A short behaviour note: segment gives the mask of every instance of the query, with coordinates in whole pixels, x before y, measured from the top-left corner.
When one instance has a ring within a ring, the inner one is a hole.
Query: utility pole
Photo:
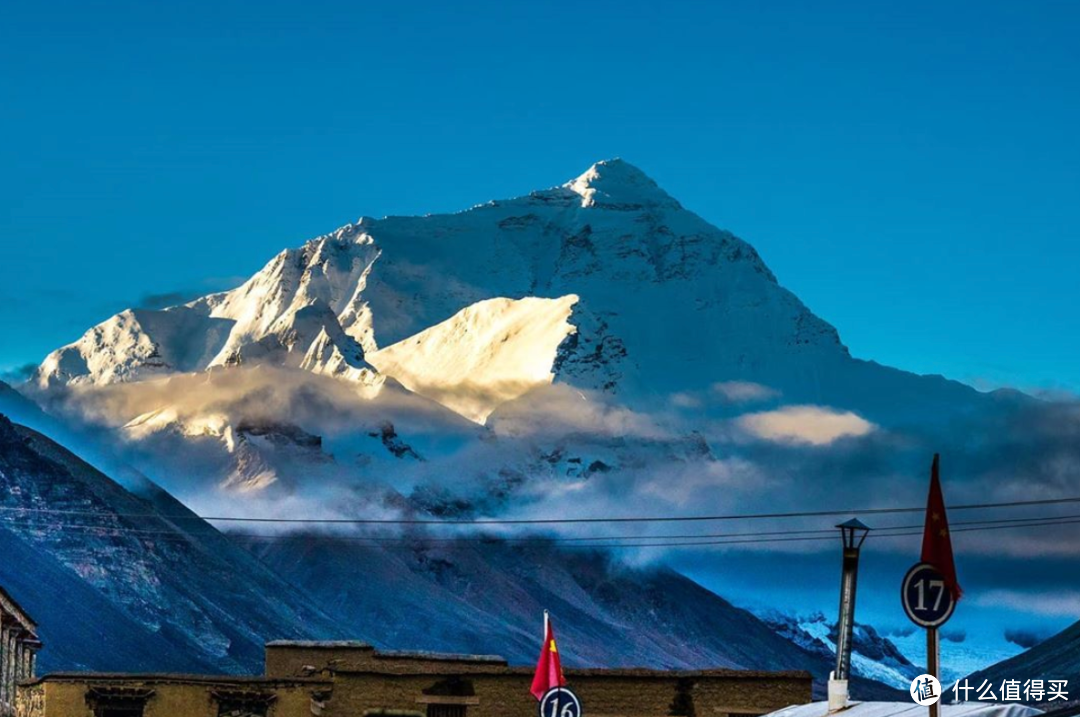
[[[939,672],[940,664],[940,641],[939,632],[937,627],[931,627],[926,630],[927,642],[927,673],[935,678],[940,680]],[[929,717],[939,717],[940,713],[940,705],[941,699],[929,705]]]

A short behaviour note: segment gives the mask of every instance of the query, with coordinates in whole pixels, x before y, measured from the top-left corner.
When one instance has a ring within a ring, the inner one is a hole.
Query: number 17
[[[919,581],[915,586],[917,591],[918,597],[915,609],[919,611],[924,611],[928,609],[925,604],[926,594],[926,583],[928,582],[930,589],[937,589],[937,596],[932,609],[935,613],[939,610],[944,596],[945,588],[944,581],[940,580],[929,580],[931,581]]]

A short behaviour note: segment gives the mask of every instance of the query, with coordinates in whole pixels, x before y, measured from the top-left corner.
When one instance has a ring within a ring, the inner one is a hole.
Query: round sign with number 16
[[[565,687],[554,687],[544,694],[539,704],[539,717],[582,717],[581,705],[579,699],[572,691]]]

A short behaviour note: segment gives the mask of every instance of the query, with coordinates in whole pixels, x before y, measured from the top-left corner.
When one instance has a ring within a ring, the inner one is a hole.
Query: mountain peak
[[[599,206],[603,207],[635,209],[650,206],[680,207],[679,203],[658,186],[656,182],[635,166],[620,158],[598,161],[575,179],[563,186],[581,196],[583,207]]]

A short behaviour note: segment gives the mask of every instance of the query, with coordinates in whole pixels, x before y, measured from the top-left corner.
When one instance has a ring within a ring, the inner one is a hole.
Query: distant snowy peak
[[[366,275],[379,253],[372,240],[354,224],[295,248],[283,251],[244,284],[231,291],[209,295],[185,305],[159,310],[127,310],[92,328],[76,342],[51,353],[35,373],[35,381],[41,388],[78,383],[104,384],[134,381],[221,366],[266,363],[295,366],[307,363],[312,370],[329,374],[341,373],[339,364],[370,371],[363,359],[365,341],[373,347],[370,316],[358,295],[363,291]],[[313,346],[325,334],[322,350],[333,366],[323,365],[309,355]],[[340,356],[334,359],[329,343]]]
[[[226,365],[247,345],[275,335],[286,339],[289,332],[313,328],[313,311],[318,311],[322,325],[336,324],[366,350],[372,348],[370,316],[366,311],[362,296],[367,276],[379,254],[373,239],[357,225],[350,225],[308,242],[300,248],[283,251],[249,280],[235,290],[197,300],[190,306],[203,310],[213,318],[233,322],[227,340],[209,365]],[[308,316],[297,316],[306,311]]]
[[[101,384],[128,382],[201,369],[208,364],[214,353],[214,347],[227,338],[229,323],[212,319],[200,310],[183,306],[164,311],[133,309],[126,310],[93,327],[77,341],[49,354],[36,371],[33,379],[43,388],[58,385],[86,383]]]
[[[380,389],[385,380],[364,358],[364,352],[356,341],[342,332],[329,330],[324,325],[315,339],[310,345],[300,365],[301,369],[314,373],[347,380],[365,387],[372,396]]]
[[[562,186],[580,196],[582,207],[601,207],[614,209],[637,210],[649,207],[663,207],[673,209],[681,209],[681,205],[663,190],[641,170],[620,159],[613,159],[596,163],[576,179]]]
[[[37,372],[36,383],[42,390],[73,384],[111,384],[233,366],[270,365],[300,369],[353,382],[364,391],[377,391],[384,373],[477,421],[542,380],[613,393],[632,404],[654,404],[673,393],[703,390],[719,380],[748,380],[780,385],[816,379],[820,366],[850,359],[834,328],[810,312],[795,296],[780,286],[752,246],[685,209],[640,170],[621,160],[599,162],[566,184],[514,199],[491,202],[457,214],[363,219],[279,254],[241,286],[162,311],[128,310],[91,329],[76,342],[50,353]],[[518,325],[522,317],[539,322],[535,330]]]

